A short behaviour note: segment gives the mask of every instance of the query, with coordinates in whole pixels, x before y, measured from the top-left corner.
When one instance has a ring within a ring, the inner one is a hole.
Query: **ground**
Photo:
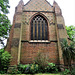
[[[15,75],[61,75],[59,74],[12,74]],[[13,75],[11,74],[0,74],[1,75]]]

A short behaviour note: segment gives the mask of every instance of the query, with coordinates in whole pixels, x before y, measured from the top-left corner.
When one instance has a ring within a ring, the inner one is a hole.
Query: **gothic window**
[[[48,27],[46,19],[42,16],[40,15],[38,15],[34,17],[31,22],[31,40],[48,40]]]

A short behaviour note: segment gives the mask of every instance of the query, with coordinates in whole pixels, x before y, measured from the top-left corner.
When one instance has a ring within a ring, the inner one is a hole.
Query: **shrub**
[[[38,72],[38,64],[29,64],[25,65],[19,64],[18,67],[18,71],[19,71],[23,74],[33,74]]]
[[[56,72],[58,72],[58,70],[55,65],[56,64],[50,63],[48,63],[49,58],[48,57],[48,56],[43,53],[41,53],[39,52],[37,56],[37,58],[36,56],[34,62],[39,65],[38,68],[38,72],[44,73],[47,72],[51,73]]]
[[[5,74],[7,72],[5,71],[0,71],[0,74]]]
[[[72,72],[71,70],[71,75],[75,75],[75,68],[73,68]]]
[[[39,52],[37,56],[37,58],[36,56],[34,62],[39,65],[40,68],[45,68],[47,65],[48,60],[49,60],[47,55],[44,54]]]
[[[14,67],[10,67],[7,73],[10,74],[21,74],[21,71],[18,70],[16,65],[12,66]]]
[[[61,43],[62,51],[64,60],[64,64],[69,66],[67,67],[71,70],[72,67],[71,66],[72,63],[71,62],[72,60],[75,61],[75,43],[73,42],[69,44],[71,45],[68,45],[68,43],[66,39],[63,39]]]
[[[17,66],[15,66],[12,68],[10,73],[13,74],[29,74],[42,73],[54,73],[58,72],[58,70],[55,65],[56,64],[51,63],[47,63],[49,64],[44,68],[39,68],[41,67],[37,64],[33,63],[34,64],[25,64],[27,65],[20,64]]]
[[[10,64],[11,55],[6,51],[3,50],[5,49],[0,49],[0,70],[1,74],[3,70],[3,72],[7,72],[7,70]]]
[[[62,72],[62,75],[66,75],[70,74],[70,70],[66,69],[64,70],[66,71]]]
[[[48,63],[47,67],[45,68],[45,72],[54,73],[58,72],[58,70],[55,65],[54,63]]]
[[[32,74],[37,73],[39,68],[38,69],[38,64],[31,64],[30,67],[30,73]]]
[[[18,66],[18,70],[22,72],[20,73],[29,73],[29,71],[30,65],[28,63],[27,65],[19,64]]]

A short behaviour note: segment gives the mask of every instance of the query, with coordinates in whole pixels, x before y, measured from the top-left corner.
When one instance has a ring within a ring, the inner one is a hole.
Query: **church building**
[[[11,61],[11,65],[16,65],[20,63],[23,64],[29,64],[33,63],[33,62],[35,58],[36,56],[37,58],[38,53],[43,53],[44,55],[45,56],[49,58],[50,59],[49,62],[54,63],[59,65],[63,65],[64,63],[62,55],[61,45],[60,43],[65,37],[67,40],[67,35],[65,27],[64,19],[62,15],[62,12],[58,4],[54,1],[53,5],[52,5],[46,0],[29,0],[25,5],[23,1],[24,0],[20,0],[19,4],[17,5],[15,9],[15,13],[13,19],[13,23],[12,27],[10,31],[10,35],[8,41],[6,49],[11,55],[12,57]]]

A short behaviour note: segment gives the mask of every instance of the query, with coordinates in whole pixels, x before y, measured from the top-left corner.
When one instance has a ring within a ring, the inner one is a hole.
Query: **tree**
[[[9,2],[8,0],[0,0],[0,12],[3,12],[5,14],[9,13],[8,8],[10,8],[9,4],[8,6]]]
[[[75,58],[75,43],[73,42],[72,44],[71,42],[69,46],[68,43],[66,39],[65,39],[61,42],[62,52],[63,52],[64,64],[68,63],[67,64],[68,66],[71,70],[71,61],[73,60],[74,62]]]
[[[0,0],[0,44],[4,45],[4,42],[3,41],[8,37],[8,33],[10,28],[10,22],[7,16],[6,15],[8,12],[9,14],[8,8],[10,8],[9,3],[9,1],[7,0]]]
[[[75,26],[72,25],[67,27],[66,25],[67,34],[68,34],[70,39],[73,41],[75,41]]]
[[[0,75],[2,73],[6,73],[8,68],[10,64],[11,56],[8,52],[3,49],[0,49]]]

